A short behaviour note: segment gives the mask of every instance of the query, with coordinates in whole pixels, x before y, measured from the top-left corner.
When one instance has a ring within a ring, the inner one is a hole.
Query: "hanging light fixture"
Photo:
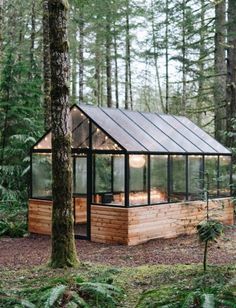
[[[141,168],[145,165],[146,159],[145,160],[145,155],[130,155],[129,160],[130,163],[130,167],[137,168]]]

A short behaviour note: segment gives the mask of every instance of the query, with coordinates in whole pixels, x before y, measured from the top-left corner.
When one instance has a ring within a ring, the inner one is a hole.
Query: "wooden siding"
[[[157,238],[172,238],[182,234],[192,234],[196,232],[196,225],[204,219],[206,215],[206,203],[199,201],[193,201],[195,202],[183,203],[179,203],[153,206],[149,206],[146,208],[134,208],[130,209],[129,214],[128,244],[133,245],[148,241],[149,240]],[[218,220],[226,224],[233,224],[233,216],[234,218],[233,206],[229,199],[222,199],[220,200],[210,201],[209,205],[210,211],[210,217]]]
[[[75,198],[75,223],[86,223],[87,221],[87,199],[85,198]]]
[[[130,209],[124,208],[117,208],[113,207],[96,205],[91,205],[91,240],[95,242],[108,243],[128,244],[128,210]]]
[[[41,234],[50,235],[51,233],[51,229],[52,209],[52,201],[40,200],[30,199],[29,201],[28,222],[28,229],[30,233],[34,233]]]
[[[180,203],[166,204],[150,206],[130,208],[115,208],[107,206],[98,206],[92,205],[91,214],[91,240],[96,242],[109,243],[117,243],[121,244],[134,245],[145,242],[152,239],[159,238],[171,238],[183,234],[191,234],[196,232],[196,225],[203,220],[206,214],[206,203],[199,201],[192,201],[188,203]],[[210,212],[210,217],[221,221],[225,224],[230,225],[234,223],[234,211],[233,206],[229,198],[211,201],[209,202]]]
[[[52,208],[52,201],[47,200],[31,199],[29,201],[28,224],[28,229],[30,233],[35,233],[39,234],[50,235],[51,233]],[[84,198],[75,198],[75,222],[78,223],[86,223],[87,219],[87,208],[86,199]]]
[[[134,245],[156,238],[168,238],[175,237],[182,234],[191,234],[196,232],[196,225],[203,220],[206,213],[206,203],[199,201],[192,201],[188,203],[183,203],[163,204],[150,206],[127,208],[120,208],[96,205],[91,205],[91,240],[95,242]],[[30,199],[29,202],[29,232],[41,234],[51,234],[52,201]],[[221,221],[225,224],[230,225],[234,223],[234,208],[229,198],[210,201],[210,217]],[[80,199],[75,200],[76,211],[80,211],[80,215],[76,213],[76,222],[86,222],[86,204],[84,200]]]

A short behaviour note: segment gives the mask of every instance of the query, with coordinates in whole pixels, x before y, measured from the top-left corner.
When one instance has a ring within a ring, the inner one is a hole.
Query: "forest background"
[[[235,147],[236,91],[236,2],[232,0],[213,1],[207,0],[150,0],[146,1],[134,0],[71,0],[69,13],[70,71],[71,105],[78,102],[110,107],[184,115],[188,117],[234,151]],[[50,72],[49,39],[47,20],[47,1],[1,0],[0,5],[0,177],[0,199],[2,205],[11,206],[26,204],[29,184],[29,152],[31,147],[50,125]]]

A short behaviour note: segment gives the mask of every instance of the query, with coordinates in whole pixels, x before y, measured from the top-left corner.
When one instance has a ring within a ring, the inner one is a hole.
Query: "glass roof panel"
[[[106,150],[122,150],[122,148],[121,148],[110,138],[99,128],[94,124],[92,124],[92,147],[93,149]]]
[[[178,145],[175,141],[171,139],[171,137],[166,134],[156,127],[152,122],[147,119],[145,113],[136,112],[130,111],[125,111],[125,114],[136,123],[139,123],[139,125],[142,125],[142,129],[156,140],[158,144],[159,144],[165,148],[168,152],[177,152],[184,153],[185,151],[182,147]]]
[[[89,119],[77,108],[73,108],[71,113],[72,117],[72,147],[75,148],[88,148],[89,146]]]
[[[99,108],[83,105],[79,105],[80,108],[87,114],[88,114],[91,119],[97,124],[101,127],[111,136],[124,148],[129,151],[146,151],[146,149],[138,142],[129,135],[126,131],[126,130],[121,127],[115,122]]]
[[[187,152],[192,153],[202,153],[201,150],[194,145],[177,131],[177,130],[164,121],[159,115],[151,113],[145,113],[145,116],[155,125],[169,136],[171,136],[172,139]]]
[[[202,151],[206,153],[212,153],[217,154],[217,151],[215,150],[211,147],[203,140],[197,135],[195,134],[185,126],[179,121],[178,122],[178,117],[175,118],[174,116],[170,115],[160,115],[160,117],[173,127],[187,139],[191,142],[198,148]]]
[[[88,105],[78,105],[79,108],[75,107],[71,110],[71,120],[70,125],[72,129],[72,136],[73,148],[88,148],[89,144],[89,119],[92,119],[93,123],[92,127],[93,133],[92,137],[94,149],[109,149],[116,150],[125,149],[129,152],[145,152],[168,153],[179,153],[202,154],[206,153],[213,154],[232,154],[229,150],[200,128],[191,121],[185,117],[180,116],[162,115],[151,113],[145,113],[108,108],[101,108]],[[34,147],[35,150],[51,149],[51,131],[42,137]]]
[[[124,128],[134,139],[140,143],[145,147],[146,151],[161,152],[167,152],[167,150],[155,140],[152,136],[148,135],[142,127],[142,123],[140,123],[140,126],[137,124],[127,116],[125,115],[126,111],[122,111],[118,109],[104,108],[101,109],[109,116],[118,124]]]
[[[222,145],[216,140],[203,130],[187,118],[185,117],[177,117],[179,121],[189,128],[189,129],[197,135],[207,143],[219,153],[222,154],[231,154],[231,153],[227,148]]]

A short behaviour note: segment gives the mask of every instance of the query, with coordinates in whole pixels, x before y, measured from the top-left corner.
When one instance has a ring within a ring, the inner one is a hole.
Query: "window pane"
[[[95,185],[94,202],[96,203],[116,205],[124,205],[124,155],[99,154],[95,154]]]
[[[217,175],[218,161],[218,157],[216,156],[205,156],[205,173],[207,172],[209,175],[209,196],[212,197],[217,197]]]
[[[119,146],[100,129],[95,125],[93,123],[92,128],[92,143],[93,149],[110,150],[108,149],[115,150],[120,150]]]
[[[189,156],[188,159],[188,191],[189,195],[188,196],[189,200],[199,200],[203,198],[203,157],[201,156]]]
[[[230,182],[231,164],[231,157],[229,156],[220,156],[220,160],[219,175],[219,180],[220,196],[230,196]]]
[[[112,170],[111,169],[111,155],[99,154],[95,156],[95,193],[111,193],[111,180],[112,182],[111,174]]]
[[[89,146],[89,119],[82,113],[76,108],[73,108],[72,111],[71,116],[72,114],[72,144],[73,148],[88,148]]]
[[[51,132],[49,133],[39,142],[34,146],[34,149],[51,149]]]
[[[113,196],[114,202],[115,204],[124,205],[124,180],[125,176],[124,174],[125,162],[124,155],[114,155],[113,158]]]
[[[124,164],[125,166],[124,159],[124,155],[115,155],[113,158],[113,177],[114,175],[113,184],[113,188],[114,192],[124,192]]]
[[[52,195],[52,173],[51,158],[51,154],[33,154],[32,159],[32,197],[37,198],[50,198]]]
[[[139,204],[147,204],[148,202],[147,187],[147,156],[145,155],[131,155],[129,156],[130,176],[130,197],[129,197],[131,206],[132,205]]]
[[[81,194],[87,194],[87,157],[85,156],[81,157],[75,157],[75,168],[74,173],[75,171],[74,180],[75,178],[74,189],[74,193]]]
[[[150,160],[150,182],[151,188],[150,195],[151,203],[153,204],[162,202],[166,202],[168,201],[167,178],[167,172],[168,156],[164,155],[163,156],[159,155],[151,155]]]
[[[171,172],[170,181],[170,197],[171,201],[175,202],[176,201],[182,201],[186,199],[186,157],[182,155],[172,155],[170,158],[170,174]]]

